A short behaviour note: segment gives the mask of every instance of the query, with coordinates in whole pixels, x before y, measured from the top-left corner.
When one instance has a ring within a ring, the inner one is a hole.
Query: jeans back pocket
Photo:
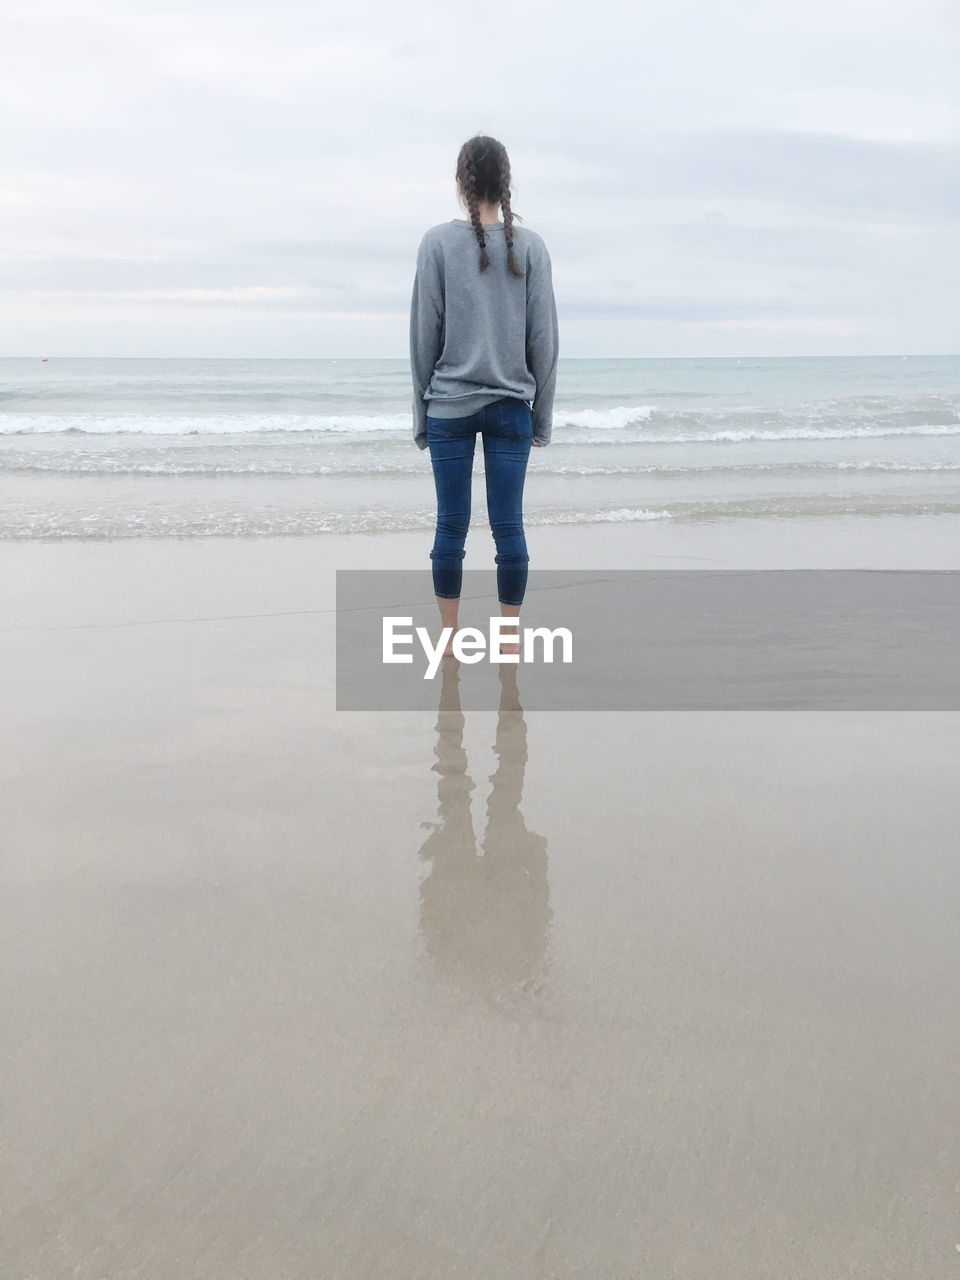
[[[497,402],[500,419],[501,433],[512,438],[525,439],[532,438],[532,412],[527,402],[514,398],[503,398]]]

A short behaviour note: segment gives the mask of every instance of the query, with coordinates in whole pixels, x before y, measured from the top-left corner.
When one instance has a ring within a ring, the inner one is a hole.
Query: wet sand
[[[373,538],[0,544],[4,1053],[0,1270],[5,1280],[503,1278],[945,1280],[960,1269],[960,1134],[957,895],[960,888],[960,715],[953,713],[522,713],[508,678],[502,712],[458,712],[453,677],[436,713],[336,713],[333,709],[333,569],[421,563],[422,536],[383,543]],[[955,521],[841,525],[537,530],[544,567],[960,567]],[[486,542],[476,539],[467,567],[485,565]]]

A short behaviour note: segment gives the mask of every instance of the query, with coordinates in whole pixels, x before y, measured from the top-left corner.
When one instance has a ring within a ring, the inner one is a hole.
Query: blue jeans
[[[477,432],[482,434],[488,516],[496,548],[498,599],[503,604],[521,606],[527,582],[528,555],[522,519],[522,494],[533,434],[531,409],[523,400],[502,397],[469,416],[460,418],[426,417],[427,436],[436,488],[438,513],[435,540],[431,554],[435,595],[444,598],[460,598],[462,581],[462,564],[471,511],[471,483]]]

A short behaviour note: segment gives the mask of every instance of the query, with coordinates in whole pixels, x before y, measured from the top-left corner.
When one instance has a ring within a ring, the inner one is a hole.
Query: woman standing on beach
[[[522,520],[522,496],[530,447],[550,443],[558,356],[558,325],[550,256],[538,232],[516,226],[510,195],[510,166],[506,149],[498,140],[479,134],[462,145],[456,167],[457,194],[470,219],[454,219],[428,229],[419,246],[410,317],[410,355],[414,391],[413,434],[419,449],[430,449],[437,499],[437,525],[431,556],[434,586],[443,626],[456,632],[466,538],[471,515],[471,485],[476,436],[482,435],[488,516],[496,548],[498,594],[502,616],[518,617],[523,600],[529,559]],[[519,647],[505,642],[504,652]]]

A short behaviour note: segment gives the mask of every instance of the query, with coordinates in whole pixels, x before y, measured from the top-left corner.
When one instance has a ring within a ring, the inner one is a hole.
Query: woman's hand
[[[543,447],[541,442],[533,438],[532,442],[533,446],[538,447]]]

